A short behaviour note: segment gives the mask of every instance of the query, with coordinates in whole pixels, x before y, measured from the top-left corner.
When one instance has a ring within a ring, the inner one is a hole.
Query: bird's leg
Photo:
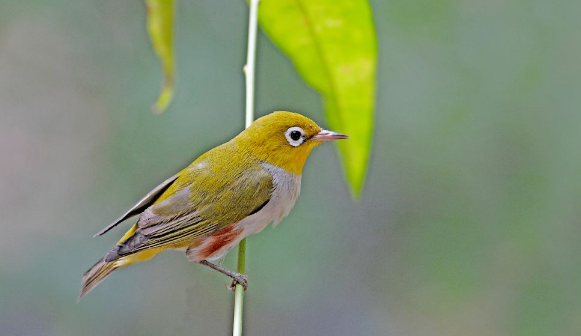
[[[198,262],[201,264],[207,266],[228,276],[233,279],[231,286],[230,285],[230,290],[234,290],[234,289],[237,283],[243,286],[245,291],[247,289],[248,285],[248,278],[246,275],[231,271],[209,262],[206,260],[205,260]]]

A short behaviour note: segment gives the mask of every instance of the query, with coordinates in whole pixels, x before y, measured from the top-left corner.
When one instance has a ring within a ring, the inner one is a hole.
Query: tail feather
[[[96,263],[87,271],[84,274],[82,280],[82,286],[77,302],[78,302],[88,293],[93,289],[102,281],[114,271],[117,267],[114,262],[106,262],[104,257]]]
[[[135,263],[147,261],[154,257],[158,253],[166,248],[154,248],[135,253],[127,256],[118,256],[113,260],[109,262],[108,258],[112,253],[116,254],[114,249],[106,256],[102,258],[87,271],[84,274],[82,280],[82,287],[77,302],[81,300],[81,299],[114,271],[119,268],[125,267]]]

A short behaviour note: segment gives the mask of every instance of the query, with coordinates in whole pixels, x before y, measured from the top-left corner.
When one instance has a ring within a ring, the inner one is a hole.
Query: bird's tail
[[[105,256],[92,266],[89,270],[84,273],[82,280],[82,287],[77,302],[93,289],[116,269],[128,266],[134,263],[143,262],[151,259],[158,253],[167,247],[162,247],[152,248],[141,251],[124,251],[126,255],[120,256],[118,252],[125,246],[127,241],[132,241],[138,226],[136,223],[118,242],[116,246]]]
[[[77,302],[79,301],[102,281],[111,274],[114,270],[128,266],[134,263],[147,261],[154,257],[158,253],[165,249],[165,247],[155,248],[142,251],[115,259],[110,261],[106,261],[108,255],[102,258],[87,271],[84,274],[82,280],[82,287]],[[116,251],[116,247],[112,251]]]
[[[109,262],[104,261],[105,258],[102,258],[96,263],[88,270],[84,274],[82,280],[82,287],[77,302],[79,301],[88,293],[93,289],[116,269],[119,267],[115,261]]]

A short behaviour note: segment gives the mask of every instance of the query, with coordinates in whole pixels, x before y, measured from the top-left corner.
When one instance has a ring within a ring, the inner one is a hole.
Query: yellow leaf
[[[173,95],[174,69],[173,46],[173,26],[174,0],[145,0],[147,11],[147,27],[151,42],[156,53],[161,62],[164,74],[163,87],[161,92],[156,102],[152,107],[153,113],[161,113],[165,111],[172,99]]]
[[[350,135],[351,140],[339,142],[339,151],[345,172],[353,195],[360,195],[364,182],[371,148],[373,125],[376,65],[377,57],[376,38],[371,9],[367,0],[262,0],[259,9],[259,21],[264,31],[283,52],[290,58],[303,79],[323,96],[325,101],[325,112],[330,129]]]

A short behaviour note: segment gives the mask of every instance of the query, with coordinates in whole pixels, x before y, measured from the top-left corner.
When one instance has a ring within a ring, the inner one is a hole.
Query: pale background
[[[292,214],[279,225],[249,239],[248,258],[250,285],[245,304],[246,335],[396,335],[400,336],[479,335],[581,335],[581,112],[581,1],[373,0],[380,49],[374,146],[364,195],[359,203],[352,203],[332,144],[316,149],[305,168],[302,194]],[[243,125],[243,80],[241,68],[245,57],[246,7],[244,1],[179,1],[176,47],[178,70],[175,100],[164,116],[153,116],[149,109],[159,90],[162,75],[145,31],[145,9],[142,1],[0,0],[0,335],[227,335],[231,328],[233,298],[222,275],[188,262],[182,253],[166,252],[148,263],[117,272],[77,305],[75,301],[83,272],[111,248],[130,222],[98,239],[91,236],[130,207],[149,190],[208,149],[234,136]],[[326,126],[319,96],[305,85],[290,63],[262,34],[259,39],[257,112],[262,115],[276,109],[298,110]],[[224,265],[234,267],[235,252],[230,254]]]

